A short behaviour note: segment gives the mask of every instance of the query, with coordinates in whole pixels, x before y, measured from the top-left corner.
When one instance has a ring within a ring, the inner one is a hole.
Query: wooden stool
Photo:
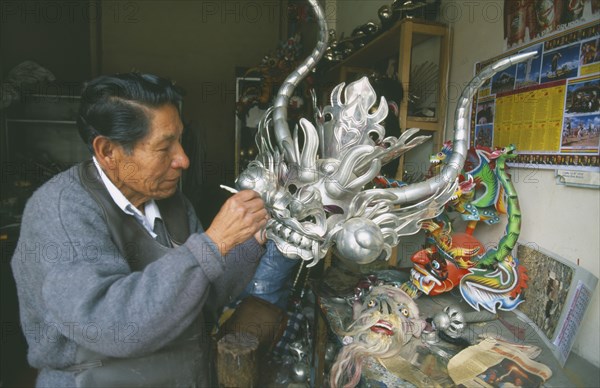
[[[259,361],[257,353],[259,342],[256,336],[249,333],[239,332],[226,335],[217,342],[217,376],[220,387],[256,387],[258,382]]]

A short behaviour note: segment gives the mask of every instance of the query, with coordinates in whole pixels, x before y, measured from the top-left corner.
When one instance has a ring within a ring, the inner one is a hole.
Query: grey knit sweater
[[[60,370],[75,364],[76,347],[81,346],[109,357],[135,357],[151,353],[166,346],[190,325],[200,313],[207,299],[209,286],[213,286],[211,302],[220,307],[237,296],[250,279],[264,250],[253,237],[233,250],[225,257],[221,257],[213,243],[204,233],[191,205],[187,203],[190,230],[195,231],[183,245],[174,249],[139,272],[132,272],[112,241],[100,208],[83,187],[74,167],[55,177],[35,192],[26,205],[19,241],[11,263],[18,290],[22,328],[29,345],[28,356],[29,363],[40,370],[37,386],[75,386],[74,373]]]

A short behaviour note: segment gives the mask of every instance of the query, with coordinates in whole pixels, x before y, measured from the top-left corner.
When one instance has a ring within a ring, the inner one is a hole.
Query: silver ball
[[[343,224],[343,229],[338,232],[336,236],[336,249],[342,258],[360,264],[367,264],[376,260],[381,254],[384,248],[384,240],[383,235],[380,229],[373,221],[363,218],[353,218]]]
[[[303,382],[307,381],[309,374],[309,370],[308,366],[304,363],[297,363],[293,365],[291,377],[294,382]]]
[[[446,307],[443,311],[437,313],[433,316],[432,321],[436,329],[442,331],[451,338],[459,338],[462,334],[466,326],[465,316],[461,308],[454,305]]]

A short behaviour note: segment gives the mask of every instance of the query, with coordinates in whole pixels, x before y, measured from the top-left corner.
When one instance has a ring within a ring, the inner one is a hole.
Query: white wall
[[[580,265],[598,278],[600,274],[600,262],[599,258],[600,246],[600,192],[595,189],[585,189],[556,185],[553,170],[512,169],[513,179],[519,198],[523,218],[523,222],[519,241],[524,244],[534,244]],[[472,76],[475,63],[502,54],[504,48],[502,14],[504,0],[482,2],[464,1],[444,1],[442,14],[449,20],[453,33],[453,44],[450,77],[447,139],[452,137],[452,117],[459,92],[469,81]],[[598,367],[600,364],[600,338],[599,334],[600,322],[600,287],[597,287],[572,350]],[[504,232],[504,225],[499,225],[478,236],[482,241],[493,241]]]
[[[523,220],[519,242],[526,244],[534,244],[582,266],[596,276],[600,278],[600,194],[599,190],[568,187],[555,184],[554,170],[512,169],[512,175],[519,197]],[[456,101],[462,90],[472,77],[475,63],[502,54],[504,46],[503,35],[503,12],[504,0],[482,1],[442,0],[441,17],[452,27],[453,41],[448,97],[447,140],[453,136],[453,119]],[[600,287],[597,287],[572,350],[596,366],[600,366]],[[335,6],[338,35],[343,31],[348,35],[355,26],[377,17],[377,9],[387,2],[338,0]],[[504,232],[505,224],[499,226],[479,228],[477,236],[484,243],[497,241]]]

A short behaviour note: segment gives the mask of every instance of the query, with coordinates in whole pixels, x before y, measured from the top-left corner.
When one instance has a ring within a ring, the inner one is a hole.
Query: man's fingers
[[[261,212],[264,210],[264,202],[257,192],[250,190],[243,190],[231,197],[230,200],[236,202],[250,213]]]
[[[260,212],[264,211],[265,214],[266,212],[263,200],[259,197],[260,198],[255,198],[251,200],[246,202],[247,206],[247,209],[252,212]]]
[[[254,198],[260,198],[260,196],[256,191],[252,190],[243,190],[234,195],[234,197],[238,197],[238,198],[244,201],[248,201],[253,199]]]

